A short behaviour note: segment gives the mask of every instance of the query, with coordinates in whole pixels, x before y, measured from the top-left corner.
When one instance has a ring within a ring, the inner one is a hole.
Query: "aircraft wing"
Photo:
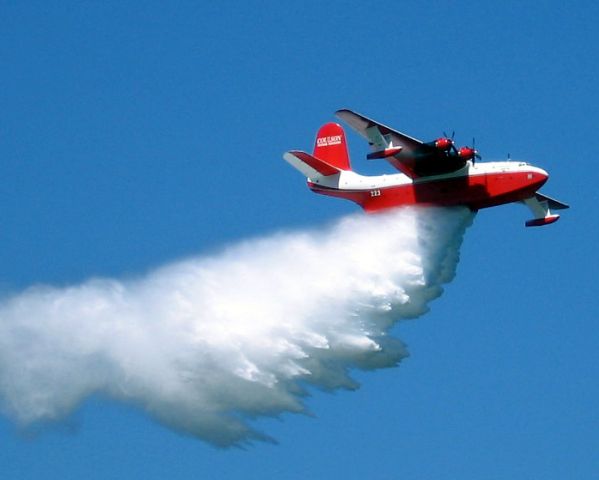
[[[534,196],[523,201],[529,208],[534,215],[533,219],[526,221],[525,225],[528,227],[541,226],[553,223],[559,219],[559,215],[552,213],[552,210],[560,210],[569,208],[568,205],[537,192]]]
[[[553,210],[569,209],[569,205],[565,204],[545,195],[542,194],[538,192],[534,196],[541,202],[547,202],[548,207]]]
[[[367,140],[373,152],[366,157],[370,159],[384,158],[396,168],[411,178],[415,178],[452,172],[457,170],[465,165],[466,161],[455,156],[450,156],[447,152],[438,150],[433,146],[395,130],[353,111],[346,109],[336,111],[336,116],[343,120],[348,124],[359,134]]]
[[[403,152],[414,152],[423,145],[423,142],[388,127],[353,111],[346,109],[341,109],[336,112],[336,116],[348,123],[354,130],[366,139],[375,150],[381,150],[393,146],[401,146]]]

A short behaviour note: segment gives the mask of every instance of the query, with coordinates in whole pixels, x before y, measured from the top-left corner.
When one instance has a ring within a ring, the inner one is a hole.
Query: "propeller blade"
[[[452,152],[457,155],[458,152],[454,142],[455,130],[451,132],[453,133],[452,134],[450,138],[445,131],[442,132],[445,139],[446,138],[447,138],[451,140],[451,143],[449,149],[450,151],[454,151]]]
[[[473,164],[474,164],[476,159],[480,159],[481,158],[477,151],[475,147],[475,137],[473,137],[472,146],[474,153],[472,160]]]

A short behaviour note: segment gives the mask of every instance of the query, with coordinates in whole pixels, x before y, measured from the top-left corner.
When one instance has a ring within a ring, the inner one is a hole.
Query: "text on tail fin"
[[[320,128],[317,134],[314,149],[314,157],[322,160],[342,170],[351,170],[350,160],[348,153],[344,130],[339,124],[331,122],[324,125]]]

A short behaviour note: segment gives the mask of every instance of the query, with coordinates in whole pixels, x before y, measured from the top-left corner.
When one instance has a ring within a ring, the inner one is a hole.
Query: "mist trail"
[[[189,259],[165,266],[137,280],[95,279],[69,288],[33,287],[0,303],[0,400],[3,411],[22,425],[65,418],[90,395],[99,394],[136,405],[166,425],[222,447],[268,437],[252,428],[248,419],[257,416],[302,411],[306,385],[327,389],[358,388],[350,373],[351,369],[373,369],[394,366],[408,354],[403,344],[387,334],[396,321],[425,314],[428,303],[442,293],[442,285],[454,277],[464,232],[474,217],[466,208],[405,209],[382,215],[351,215],[326,228],[277,234],[242,242],[216,255]]]

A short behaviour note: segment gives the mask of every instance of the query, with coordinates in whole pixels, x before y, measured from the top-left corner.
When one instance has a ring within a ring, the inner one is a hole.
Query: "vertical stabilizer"
[[[316,138],[313,156],[325,162],[342,170],[351,170],[350,162],[347,147],[344,130],[339,124],[331,122],[324,125],[319,129]]]

